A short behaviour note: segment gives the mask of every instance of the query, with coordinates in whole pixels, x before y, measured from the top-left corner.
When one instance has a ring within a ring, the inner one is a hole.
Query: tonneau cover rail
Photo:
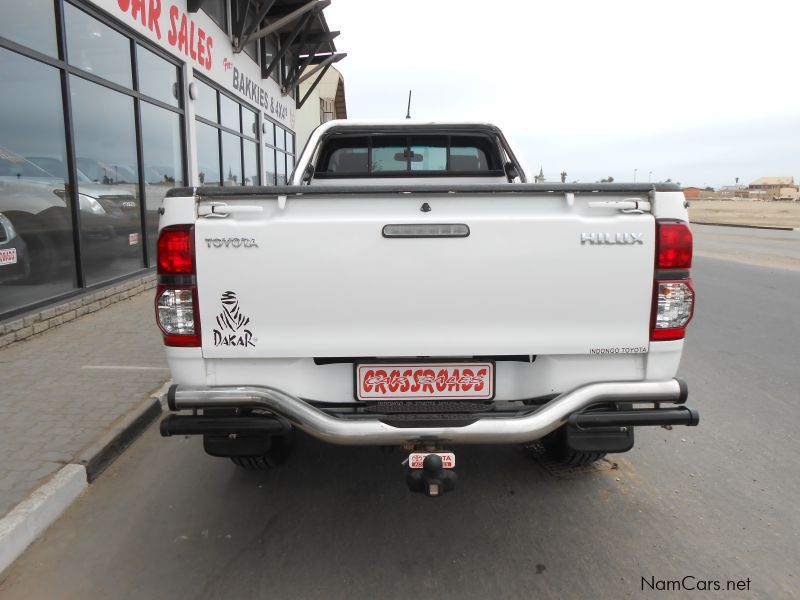
[[[419,184],[375,185],[367,184],[343,186],[339,185],[235,186],[212,186],[171,188],[166,194],[167,197],[177,197],[196,196],[200,198],[247,198],[257,196],[367,195],[367,196],[406,194],[449,194],[500,195],[532,193],[621,193],[680,192],[681,187],[673,183],[527,183],[518,184],[498,183],[474,184],[438,184]]]

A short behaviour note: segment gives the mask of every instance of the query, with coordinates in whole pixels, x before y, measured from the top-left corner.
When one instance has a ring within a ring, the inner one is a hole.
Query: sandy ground
[[[691,222],[726,223],[734,224],[791,227],[800,227],[800,202],[784,201],[759,201],[743,199],[735,200],[690,200],[689,214]]]

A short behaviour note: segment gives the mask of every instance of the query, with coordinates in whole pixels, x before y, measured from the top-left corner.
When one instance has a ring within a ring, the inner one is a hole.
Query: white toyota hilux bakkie
[[[550,457],[572,466],[587,465],[609,453],[631,450],[635,426],[697,425],[699,413],[686,406],[687,386],[676,374],[695,298],[690,275],[692,244],[684,195],[675,184],[535,183],[500,129],[484,123],[346,121],[325,122],[309,139],[287,186],[207,187],[173,189],[164,200],[159,232],[156,313],[174,383],[167,396],[171,413],[161,424],[162,435],[203,435],[205,451],[251,469],[269,468],[287,459],[296,429],[332,444],[400,447],[409,488],[435,497],[455,487],[455,449],[462,444],[539,444]]]

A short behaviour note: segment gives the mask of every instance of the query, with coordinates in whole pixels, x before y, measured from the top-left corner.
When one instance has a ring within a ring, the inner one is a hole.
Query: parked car
[[[32,281],[44,281],[54,276],[73,256],[73,229],[65,182],[66,169],[58,158],[36,156],[24,157],[5,150],[0,153],[0,209],[13,223],[19,235],[26,243],[30,261],[30,277]],[[87,245],[86,260],[104,261],[141,252],[139,204],[137,199],[126,190],[92,182],[78,170],[78,198],[80,210],[82,240]]]
[[[167,395],[172,414],[161,423],[162,435],[203,434],[205,451],[248,468],[268,468],[286,458],[294,427],[333,444],[398,446],[406,453],[408,488],[436,497],[454,486],[455,444],[540,444],[551,457],[570,465],[587,465],[609,452],[625,452],[633,447],[634,427],[697,425],[698,412],[686,406],[688,385],[675,377],[695,301],[690,276],[692,241],[682,190],[674,184],[536,184],[498,127],[473,123],[365,122],[332,120],[316,129],[301,156],[288,187],[205,187],[170,191],[160,225],[156,311],[174,384]]]
[[[23,239],[18,235],[10,219],[0,212],[0,283],[6,283],[26,278],[30,271],[30,264],[26,245]]]

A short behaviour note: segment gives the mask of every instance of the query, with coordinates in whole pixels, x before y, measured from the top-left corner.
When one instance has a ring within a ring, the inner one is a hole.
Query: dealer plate
[[[436,362],[432,363],[358,363],[355,370],[356,388],[356,399],[361,400],[466,400],[491,400],[494,396],[494,362]]]
[[[18,261],[16,248],[9,248],[0,250],[0,265],[7,265],[16,264]]]
[[[413,452],[409,454],[408,465],[410,469],[423,469],[424,459],[430,454],[436,454],[442,459],[442,467],[446,469],[455,469],[455,454],[452,452]]]

